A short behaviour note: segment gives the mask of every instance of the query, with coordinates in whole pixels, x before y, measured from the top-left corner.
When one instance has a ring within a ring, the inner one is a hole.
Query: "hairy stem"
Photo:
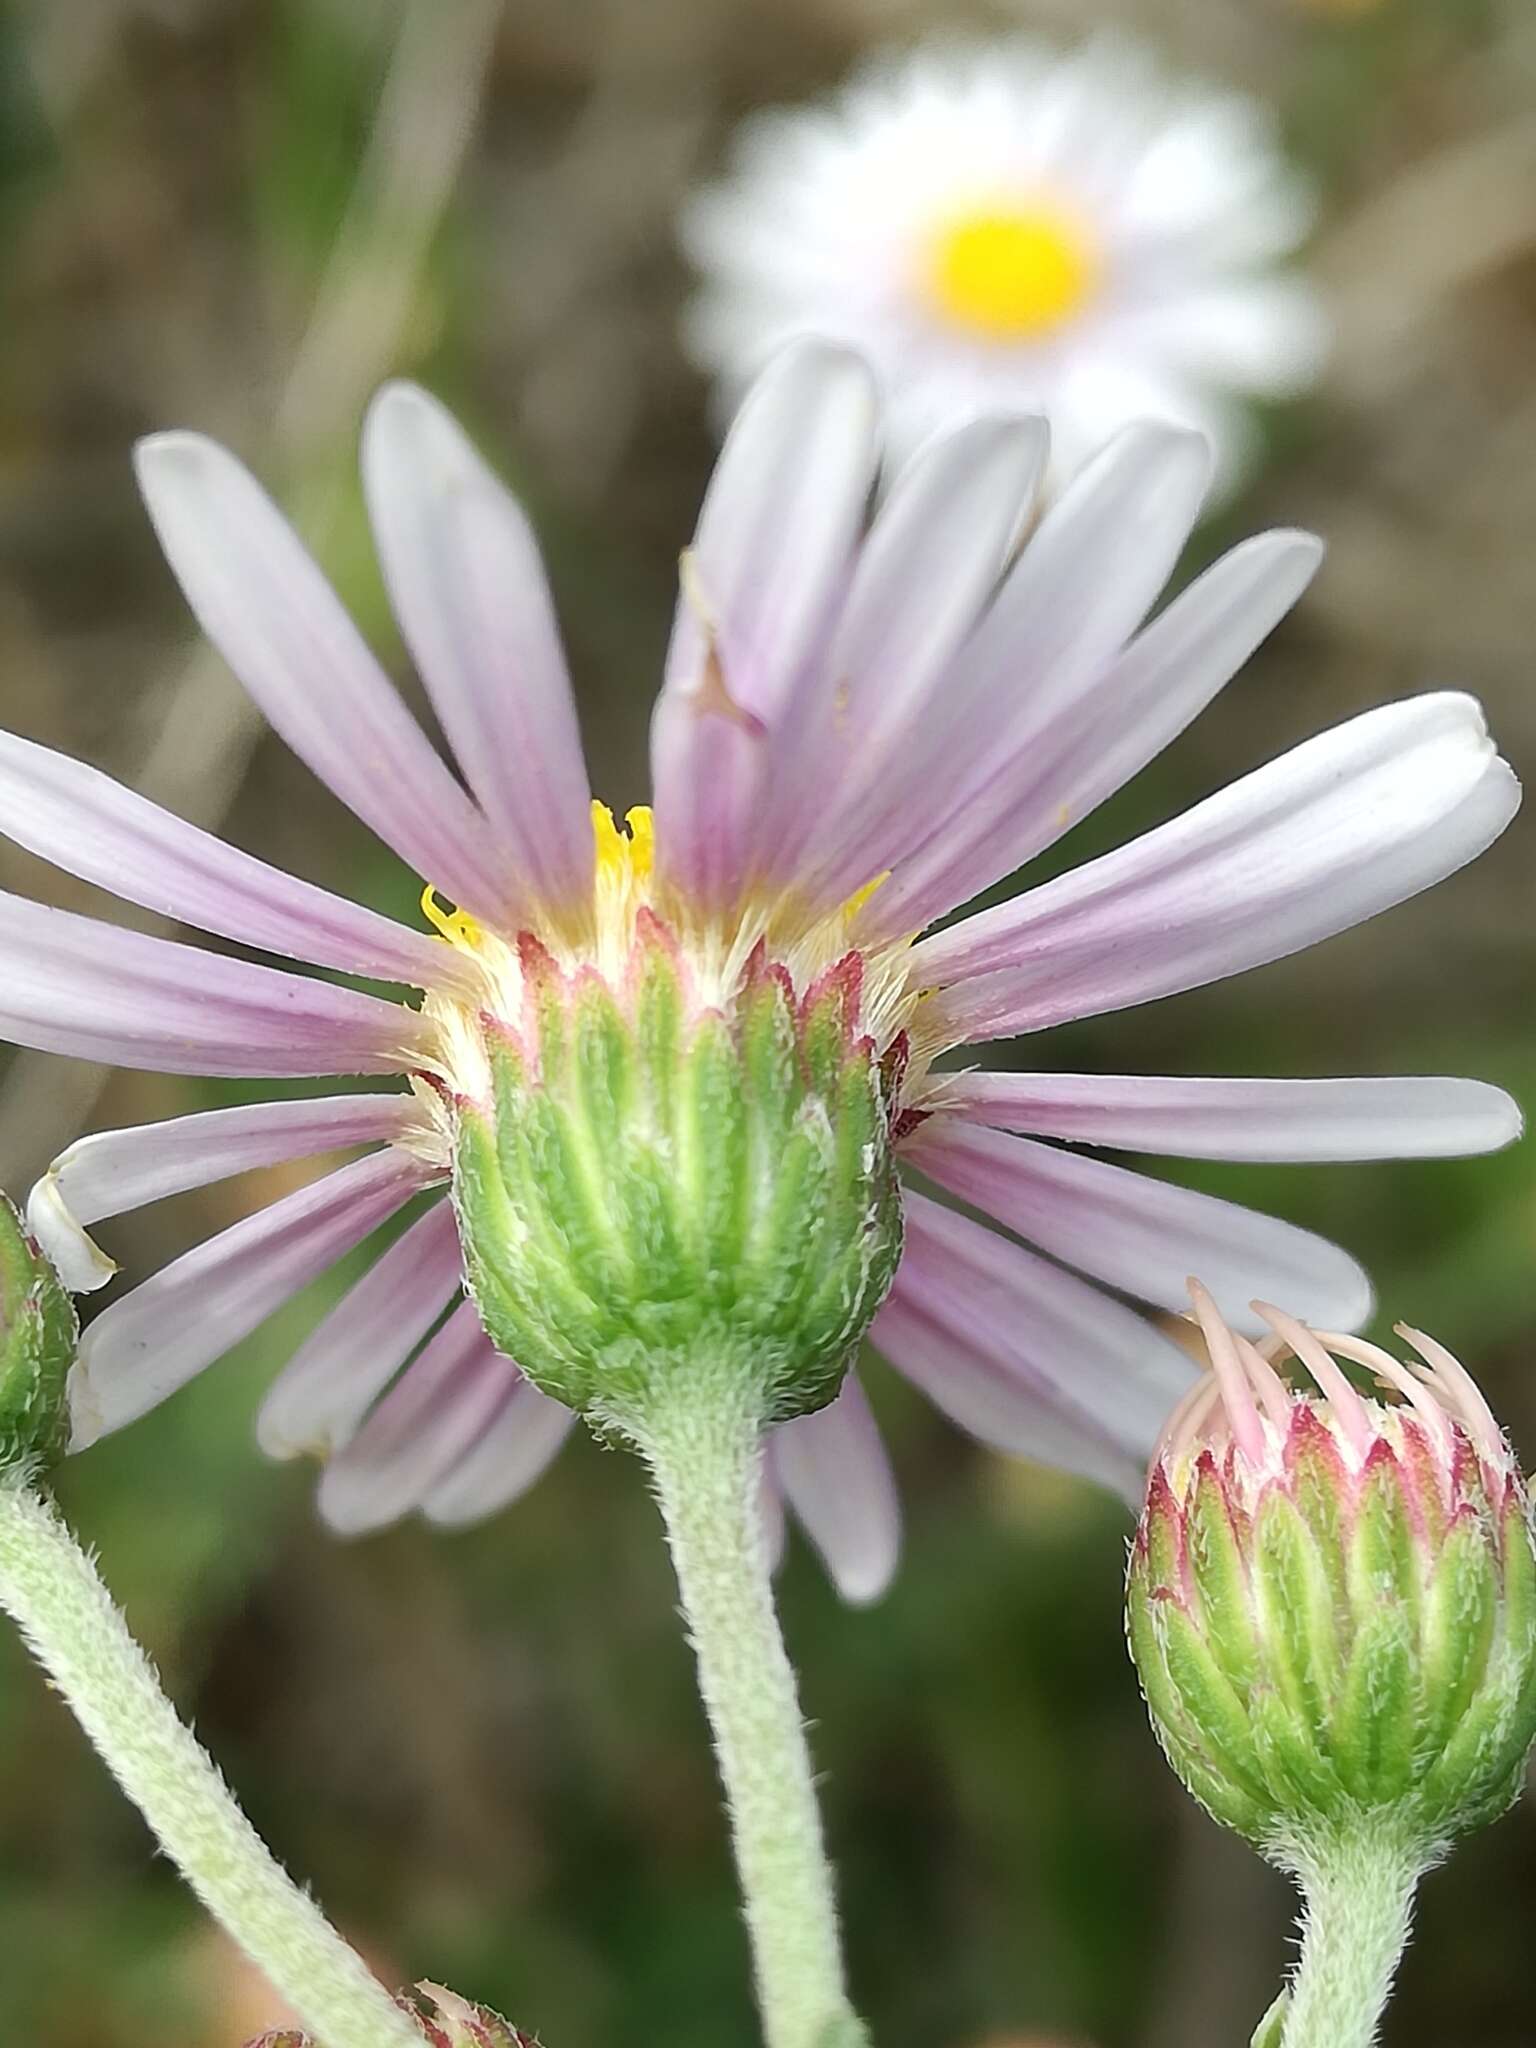
[[[1302,1954],[1290,1990],[1279,2048],[1371,2048],[1410,1930],[1414,1895],[1427,1861],[1418,1846],[1410,1846],[1393,1831],[1390,1821],[1366,1819],[1346,1836],[1323,1844],[1311,1843],[1287,1862],[1304,1895]]]
[[[151,1663],[131,1635],[95,1567],[51,1502],[10,1474],[0,1484],[0,1605],[4,1606],[122,1787],[195,1892],[326,2048],[421,2048],[421,2034],[303,1890],[286,1874],[249,1823],[217,1768],[166,1698]]]
[[[777,1623],[763,1539],[759,1499],[762,1430],[751,1393],[723,1374],[711,1384],[681,1373],[647,1400],[642,1422],[629,1426],[650,1465],[666,1528],[726,1797],[753,1955],[758,1999],[768,2048],[812,2048],[864,2038],[846,1998],[835,1905],[796,1684]]]

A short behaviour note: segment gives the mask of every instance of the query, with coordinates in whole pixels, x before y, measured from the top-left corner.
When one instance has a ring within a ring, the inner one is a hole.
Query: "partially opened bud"
[[[1497,1817],[1516,1797],[1536,1728],[1536,1568],[1528,1496],[1512,1451],[1470,1376],[1435,1340],[1399,1325],[1420,1356],[1405,1363],[1359,1338],[1313,1332],[1280,1311],[1255,1304],[1275,1334],[1261,1348],[1229,1330],[1203,1289],[1191,1290],[1213,1368],[1171,1421],[1153,1465],[1127,1583],[1130,1643],[1160,1740],[1187,1787],[1219,1818],[1279,1857],[1374,1816],[1429,1859],[1457,1833]],[[1383,1397],[1362,1394],[1339,1365],[1342,1358],[1376,1374]],[[1298,1389],[1275,1369],[1288,1352],[1314,1383]]]
[[[534,2039],[483,2006],[472,2004],[441,1986],[424,1983],[417,1986],[417,2014],[431,2048],[537,2048]]]
[[[397,2003],[410,2015],[420,2031],[425,2048],[537,2048],[536,2041],[485,2007],[470,2003],[443,1987],[423,1982],[410,1994],[402,1994]],[[318,2048],[312,2037],[298,2030],[284,2029],[268,2033],[246,2044],[246,2048]]]
[[[78,1345],[78,1325],[70,1299],[53,1268],[26,1232],[14,1206],[0,1194],[0,1472],[25,1464],[32,1469],[47,1468],[63,1455],[68,1433],[63,1387]]]

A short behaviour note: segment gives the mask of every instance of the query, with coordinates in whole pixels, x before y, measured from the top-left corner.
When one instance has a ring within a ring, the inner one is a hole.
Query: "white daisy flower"
[[[1031,39],[967,46],[946,43],[872,57],[831,104],[755,115],[742,131],[732,174],[689,200],[681,224],[684,244],[705,279],[686,321],[692,353],[723,381],[728,402],[786,339],[809,332],[856,346],[877,369],[892,413],[887,433],[898,458],[938,430],[1005,409],[1045,413],[1062,473],[1070,474],[1123,423],[1148,416],[1198,428],[1214,443],[1227,482],[1239,472],[1252,435],[1242,400],[1293,396],[1314,380],[1325,348],[1326,322],[1314,290],[1280,262],[1298,246],[1313,216],[1308,190],[1281,155],[1270,112],[1256,101],[1167,76],[1143,50],[1098,38],[1067,54]]]

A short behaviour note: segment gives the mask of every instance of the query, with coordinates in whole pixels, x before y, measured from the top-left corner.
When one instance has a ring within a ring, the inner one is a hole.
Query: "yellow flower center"
[[[927,295],[942,315],[953,324],[992,342],[1033,339],[1056,330],[1081,309],[1097,283],[1100,266],[1097,248],[1081,220],[1066,209],[1044,202],[1030,206],[980,206],[950,218],[932,239],[927,258]]]
[[[424,991],[423,1013],[436,1029],[438,1044],[430,1066],[459,1094],[482,1100],[489,1085],[484,1033],[486,1014],[512,1021],[523,1015],[527,941],[567,977],[593,971],[617,990],[632,967],[642,917],[648,914],[686,965],[690,1000],[696,1007],[728,1011],[740,999],[753,956],[762,950],[802,996],[852,952],[858,954],[857,1001],[862,1028],[882,1051],[906,1033],[910,1049],[903,1081],[903,1100],[912,1101],[935,1055],[945,1047],[942,1021],[925,1015],[925,992],[909,974],[913,934],[862,941],[858,935],[859,913],[890,877],[878,873],[830,912],[783,889],[747,896],[729,914],[701,915],[655,872],[654,822],[649,806],[632,807],[618,824],[608,805],[591,803],[595,864],[591,904],[565,915],[535,912],[526,930],[503,929],[444,903],[430,884],[421,892],[422,913],[449,946],[472,959],[477,972],[467,986],[461,978]],[[451,1157],[452,1132],[438,1096],[424,1082],[417,1089],[438,1148],[433,1159]]]

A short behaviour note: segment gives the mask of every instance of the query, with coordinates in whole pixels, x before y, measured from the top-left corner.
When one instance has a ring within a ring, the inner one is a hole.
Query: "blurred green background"
[[[1313,260],[1340,329],[1332,370],[1313,402],[1267,421],[1268,467],[1190,552],[1197,567],[1231,534],[1267,522],[1316,526],[1333,552],[1300,612],[1189,736],[1065,849],[1074,858],[1154,820],[1297,739],[1383,697],[1446,681],[1479,690],[1516,765],[1536,754],[1531,658],[1536,500],[1536,12],[1527,0],[1047,0],[962,10],[902,0],[42,0],[0,9],[0,699],[6,724],[94,761],[267,857],[411,916],[416,886],[265,736],[222,667],[196,648],[129,481],[132,437],[177,422],[226,437],[278,488],[399,670],[351,469],[360,408],[384,373],[408,369],[458,406],[536,513],[566,623],[599,789],[619,806],[644,798],[643,739],[683,540],[712,454],[703,389],[679,355],[673,209],[687,183],[715,167],[740,112],[829,86],[872,40],[956,24],[1075,32],[1090,14],[1152,36],[1174,60],[1272,97],[1325,202]],[[263,1464],[248,1430],[258,1392],[322,1304],[317,1290],[166,1408],[66,1472],[64,1497],[169,1680],[275,1845],[390,1977],[437,1976],[538,2028],[552,2048],[726,2048],[752,2040],[743,1951],[713,1780],[653,1512],[631,1463],[578,1442],[525,1504],[455,1540],[413,1526],[348,1547],[318,1531],[305,1472]],[[1269,2000],[1289,1950],[1287,1889],[1182,1800],[1148,1736],[1119,1632],[1124,1516],[1091,1489],[981,1454],[875,1371],[908,1508],[908,1554],[895,1590],[871,1613],[846,1613],[801,1550],[783,1572],[784,1617],[817,1731],[859,1999],[885,2048],[1235,2048]],[[230,2048],[280,2015],[196,1911],[10,1638],[0,1640],[0,2038],[38,2048]],[[1536,860],[1522,824],[1474,871],[1363,932],[1234,983],[1062,1034],[1041,1052],[1064,1065],[1197,1072],[1471,1071],[1536,1100]],[[1384,1303],[1457,1347],[1536,1456],[1536,1190],[1528,1151],[1440,1166],[1198,1170],[1199,1183],[1329,1230],[1372,1261]],[[1532,2041],[1536,1812],[1522,1811],[1430,1880],[1388,2042],[1512,2048]],[[230,1098],[201,1086],[22,1055],[0,1077],[0,1177],[14,1193],[76,1132]],[[281,1189],[276,1174],[160,1205],[109,1234],[136,1275]],[[91,893],[0,847],[0,885],[92,908]]]

